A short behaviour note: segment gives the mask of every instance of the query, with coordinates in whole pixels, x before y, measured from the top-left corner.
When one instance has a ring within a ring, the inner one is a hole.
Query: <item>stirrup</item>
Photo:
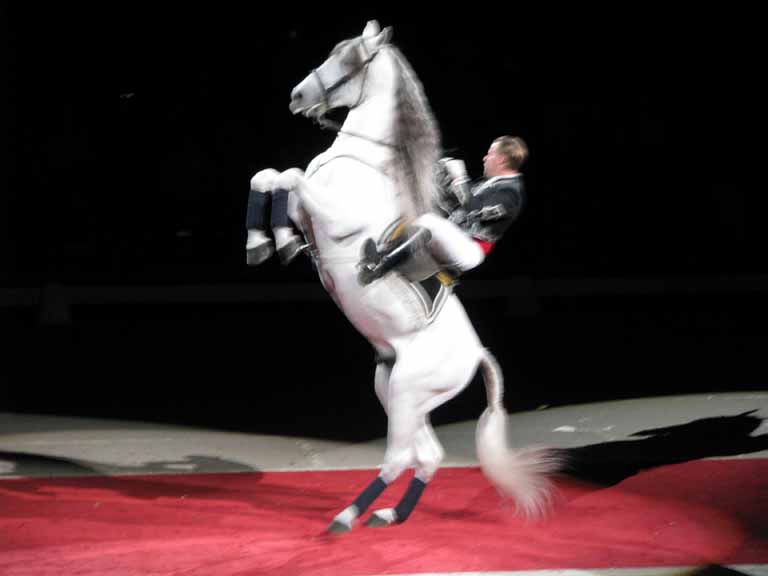
[[[363,243],[361,251],[361,259],[357,266],[359,268],[358,281],[364,286],[369,284],[382,275],[380,271],[380,267],[382,256],[378,251],[375,241],[369,237]]]
[[[361,260],[359,265],[365,265],[378,264],[381,259],[381,253],[379,253],[374,239],[368,238],[363,244],[361,251]]]

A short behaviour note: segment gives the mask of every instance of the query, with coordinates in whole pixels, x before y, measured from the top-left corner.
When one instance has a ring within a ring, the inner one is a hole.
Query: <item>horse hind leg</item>
[[[383,527],[404,523],[414,509],[426,487],[427,483],[415,476],[411,481],[407,490],[396,507],[377,510],[370,516],[365,525],[368,527]]]
[[[387,412],[390,422],[387,453],[381,475],[388,483],[393,481],[408,467],[413,465],[415,469],[414,476],[402,498],[395,507],[375,510],[365,525],[373,528],[404,523],[416,507],[426,487],[438,469],[444,457],[444,451],[429,422],[428,411],[453,396],[454,392],[448,392],[435,396],[428,392],[431,387],[425,387],[425,397],[418,393],[418,386],[414,386],[415,391],[393,393],[389,379],[384,382],[378,382],[377,393]]]
[[[419,500],[428,482],[414,476],[403,497],[395,508],[381,509],[374,512],[364,524],[369,527],[379,527],[402,523],[408,518]],[[358,517],[364,513],[367,509],[381,494],[389,485],[381,476],[377,476],[375,480],[356,498],[354,502],[335,517],[328,529],[332,533],[341,533],[349,531]]]
[[[415,450],[416,456],[415,474],[402,498],[394,508],[376,510],[365,523],[367,527],[379,527],[388,526],[405,522],[416,507],[427,485],[439,467],[444,457],[444,451],[426,417],[422,426],[417,433]]]
[[[408,383],[400,391],[390,383],[388,416],[390,424],[390,433],[388,437],[388,452],[383,469],[385,479],[396,477],[402,470],[404,465],[413,465],[415,469],[414,477],[398,505],[393,508],[374,511],[369,526],[382,526],[402,523],[408,518],[415,508],[426,487],[438,469],[444,457],[444,451],[429,421],[429,415],[434,409],[458,395],[470,381],[480,359],[470,354],[462,356],[459,363],[441,363],[435,368],[426,369],[420,359],[421,350],[410,349],[408,359],[401,355],[399,367],[404,371],[406,366],[418,373],[398,373],[400,383]],[[405,461],[406,455],[412,459]]]
[[[341,533],[351,530],[355,522],[380,495],[388,485],[380,473],[355,500],[355,501],[336,516],[328,528],[328,532],[335,533]],[[388,413],[389,380],[393,363],[389,361],[381,361],[376,364],[375,379],[375,391],[386,413]]]
[[[402,498],[395,507],[376,510],[366,522],[366,526],[373,527],[388,526],[405,522],[415,508],[424,490],[442,461],[444,452],[428,421],[427,415],[420,410],[418,401],[412,392],[393,393],[391,378],[392,362],[379,362],[376,367],[375,386],[376,393],[389,419],[387,449],[380,474],[351,504],[335,517],[327,531],[337,533],[351,530],[355,522],[392,482],[411,466],[415,466],[415,474]]]
[[[388,485],[381,476],[377,476],[375,480],[359,495],[351,505],[346,508],[335,517],[328,528],[328,532],[333,533],[343,533],[351,530],[358,517],[363,514],[376,498],[378,498]]]

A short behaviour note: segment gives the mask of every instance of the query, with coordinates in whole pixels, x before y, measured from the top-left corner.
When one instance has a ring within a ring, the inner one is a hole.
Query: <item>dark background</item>
[[[768,315],[763,202],[763,63],[754,13],[682,11],[648,5],[628,9],[496,7],[481,5],[423,9],[421,16],[403,8],[325,11],[290,5],[236,4],[112,3],[89,7],[27,2],[0,7],[4,192],[0,200],[1,330],[5,341],[0,409],[157,420],[264,431],[354,438],[384,433],[385,421],[372,390],[372,352],[323,292],[304,257],[285,269],[272,261],[257,269],[245,266],[243,227],[249,178],[260,168],[302,166],[331,143],[333,135],[288,112],[289,91],[342,39],[360,34],[368,18],[394,27],[394,39],[421,78],[451,155],[464,158],[472,176],[481,176],[483,156],[491,140],[501,134],[522,135],[532,150],[525,172],[530,204],[517,224],[482,267],[467,275],[458,289],[483,341],[496,353],[505,371],[509,410],[637,396],[766,388],[762,336]],[[483,408],[483,390],[477,384],[434,415],[437,422],[476,417]]]

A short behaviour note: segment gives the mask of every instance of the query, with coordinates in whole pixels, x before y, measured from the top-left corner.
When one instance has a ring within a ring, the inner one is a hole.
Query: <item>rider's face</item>
[[[483,160],[484,170],[485,177],[492,177],[501,173],[505,165],[504,159],[498,150],[498,143],[493,142]]]

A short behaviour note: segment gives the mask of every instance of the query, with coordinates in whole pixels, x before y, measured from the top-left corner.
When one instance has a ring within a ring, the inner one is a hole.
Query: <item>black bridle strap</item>
[[[328,103],[328,93],[323,83],[322,79],[316,69],[312,69],[312,73],[320,89],[322,96],[324,105]]]
[[[343,75],[329,86],[325,86],[321,77],[317,69],[312,69],[312,74],[316,81],[320,89],[322,96],[324,105],[329,106],[329,96],[343,85],[363,71],[367,74],[367,70],[368,66],[378,53],[378,50],[372,53],[369,52],[363,39],[360,39],[359,44],[364,54],[364,58],[358,67]],[[360,96],[357,105],[362,97],[363,88],[361,88]]]
[[[371,54],[368,51],[362,38],[360,41],[360,45],[366,54],[364,59],[358,67],[337,79],[334,83],[327,87],[323,87],[323,92],[325,96],[329,95],[342,86],[361,72],[365,70],[370,62],[375,58],[379,51],[377,50]],[[313,72],[322,86],[322,82],[315,68]]]
[[[376,144],[397,150],[399,148],[395,145],[385,141],[369,137],[365,135],[346,130],[342,130],[342,126],[336,122],[328,119],[323,116],[320,116],[315,119],[318,124],[323,128],[345,135],[362,139]]]
[[[311,71],[320,88],[323,98],[324,104],[328,106],[328,98],[330,94],[363,71],[367,74],[368,66],[378,54],[379,49],[372,53],[369,52],[365,44],[364,40],[361,39],[359,44],[365,57],[357,68],[342,76],[326,88],[316,68]],[[388,142],[345,130],[343,130],[341,125],[322,116],[315,118],[316,122],[323,128],[342,134],[362,139],[376,144],[394,149],[399,148]],[[363,88],[361,88],[360,96],[356,104],[352,108],[356,107],[362,97],[363,92]]]

